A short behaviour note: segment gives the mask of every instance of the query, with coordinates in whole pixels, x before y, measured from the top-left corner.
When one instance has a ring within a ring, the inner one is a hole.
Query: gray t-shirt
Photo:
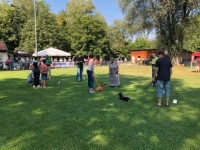
[[[34,79],[32,77],[33,72],[32,72],[28,75],[27,80],[28,82]]]

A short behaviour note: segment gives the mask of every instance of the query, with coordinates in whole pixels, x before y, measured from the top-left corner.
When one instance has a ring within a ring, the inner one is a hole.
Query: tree
[[[43,1],[37,1],[36,5],[37,13],[37,44],[38,50],[42,50],[46,48],[51,47],[61,48],[60,41],[62,41],[62,36],[60,32],[56,16],[50,12],[50,6]],[[29,52],[29,53],[33,53],[35,48],[35,43],[34,17],[30,17],[24,25],[23,30],[22,28],[21,35],[20,48],[25,50]]]
[[[113,25],[109,26],[108,25],[107,31],[107,35],[110,42],[110,46],[111,52],[114,57],[127,57],[127,52],[129,55],[129,50],[127,50],[126,46],[128,43],[128,36],[124,22],[120,20],[115,20]]]
[[[87,54],[93,53],[99,56],[100,57],[105,57],[108,51],[108,40],[106,37],[106,28],[107,26],[104,18],[100,13],[96,12],[95,11],[95,7],[92,2],[92,0],[72,0],[67,4],[66,15],[66,24],[67,30],[66,35],[70,41],[71,45],[72,53],[75,54],[79,53],[80,51],[84,54],[89,55]]]
[[[0,3],[0,29],[1,27],[0,34],[0,40],[4,41],[6,44],[9,50],[12,50],[16,49],[14,48],[19,46],[20,38],[20,31],[23,27],[23,23],[24,23],[23,19],[21,18],[19,14],[19,8],[11,4],[10,6],[7,2],[9,1],[4,1]]]
[[[130,30],[134,33],[135,33],[146,30],[150,31],[155,28],[157,32],[157,38],[159,42],[159,48],[164,49],[168,49],[170,54],[173,56],[180,56],[183,45],[184,29],[188,21],[189,17],[195,14],[199,11],[200,0],[179,0],[181,1],[173,0],[168,0],[164,1],[156,0],[118,0],[118,2],[122,10],[125,15],[125,19],[129,27],[132,28],[132,26],[136,26],[136,30]]]
[[[200,51],[200,28],[199,30],[200,22],[200,15],[198,14],[190,18],[189,19],[189,20],[185,29],[184,45],[184,48],[194,52],[199,51]]]

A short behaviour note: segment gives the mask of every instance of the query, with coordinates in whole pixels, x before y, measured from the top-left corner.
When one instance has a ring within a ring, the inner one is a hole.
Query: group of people
[[[155,53],[152,54],[151,66],[152,64],[152,82],[156,82],[157,88],[157,93],[158,101],[155,106],[161,107],[162,96],[163,90],[164,88],[166,100],[165,105],[167,107],[169,107],[170,85],[170,80],[172,73],[172,64],[169,58],[165,55],[163,51],[159,51],[157,55],[157,57]],[[32,87],[40,86],[40,74],[41,76],[41,84],[42,88],[46,88],[46,80],[51,78],[51,71],[50,67],[51,63],[51,59],[47,56],[45,57],[47,58],[40,60],[37,58],[33,59],[32,64],[32,71],[29,75],[28,77],[28,81]],[[80,77],[80,82],[84,81],[83,80],[83,72],[84,64],[88,65],[87,66],[88,86],[90,93],[95,93],[94,86],[94,81],[95,77],[94,72],[95,61],[95,57],[92,53],[86,61],[83,57],[81,52],[78,57],[76,57],[74,61],[77,66],[77,73],[75,79],[76,83]],[[120,74],[119,70],[119,66],[117,60],[112,57],[110,61],[108,72],[109,76],[110,84],[111,87],[118,87],[120,84],[119,74]]]
[[[10,56],[4,61],[6,62],[4,62],[6,66],[6,70],[13,70],[17,69],[22,70],[29,69],[31,63],[31,59],[28,57],[15,57],[15,60],[13,56],[10,57]],[[16,63],[17,63],[17,66],[13,65]],[[3,69],[3,64],[2,67]]]
[[[51,63],[52,63],[50,58],[47,55],[45,58],[41,59],[40,60],[37,56],[36,58],[32,60],[31,66],[31,70],[32,70],[30,74],[28,75],[27,80],[30,85],[31,86],[35,88],[35,87],[39,87],[41,86],[42,88],[46,88],[46,81],[47,79],[51,79],[51,67],[50,69]]]
[[[84,81],[83,80],[83,70],[84,62],[87,66],[88,84],[89,89],[90,93],[95,93],[95,91],[93,87],[94,85],[94,80],[95,76],[94,75],[95,57],[92,53],[86,61],[85,61],[82,55],[82,53],[81,52],[77,58],[76,56],[75,62],[77,66],[77,73],[75,79],[76,83],[77,82],[79,77],[80,77],[80,82]],[[113,58],[112,57],[109,66],[109,74],[110,86],[113,87],[118,87],[120,85],[119,72],[119,66],[117,62],[118,61]]]
[[[152,55],[152,62],[151,60],[152,68],[152,82],[154,83],[156,82],[157,87],[157,91],[158,103],[157,101],[156,106],[161,107],[162,103],[162,98],[163,88],[164,90],[166,100],[165,105],[167,107],[169,107],[169,103],[170,89],[170,80],[172,73],[172,64],[168,56],[164,54],[163,50],[158,52],[158,58],[154,52]]]

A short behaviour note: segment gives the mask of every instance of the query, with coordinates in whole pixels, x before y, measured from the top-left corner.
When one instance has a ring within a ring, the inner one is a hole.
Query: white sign
[[[63,68],[70,67],[74,67],[74,62],[52,62],[52,66],[50,67],[55,68]]]

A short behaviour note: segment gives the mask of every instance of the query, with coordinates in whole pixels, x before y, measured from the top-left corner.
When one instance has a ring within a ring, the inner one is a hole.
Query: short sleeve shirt
[[[170,69],[172,68],[172,64],[170,60],[168,58],[164,57],[160,58],[156,61],[155,67],[159,68],[158,69],[157,77],[156,78],[157,80],[168,81],[170,80]]]
[[[156,62],[158,59],[158,57],[156,55],[152,60],[152,69],[155,70],[155,66]]]
[[[47,73],[47,65],[43,63],[40,67],[42,73]]]
[[[82,61],[77,64],[77,68],[81,68],[82,69],[83,68],[84,58],[82,57],[78,57],[77,56],[76,61]]]

